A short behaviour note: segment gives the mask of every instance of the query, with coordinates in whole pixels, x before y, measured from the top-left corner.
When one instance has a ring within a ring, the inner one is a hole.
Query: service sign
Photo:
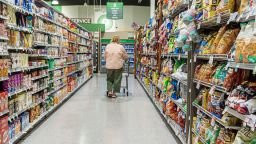
[[[107,2],[107,7],[106,5],[107,9],[106,7],[107,11],[107,19],[112,19],[114,20],[123,19],[123,2]]]
[[[73,18],[70,20],[72,20],[77,23],[91,23],[91,18]]]

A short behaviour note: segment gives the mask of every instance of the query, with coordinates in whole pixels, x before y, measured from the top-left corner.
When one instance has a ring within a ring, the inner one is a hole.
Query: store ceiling
[[[101,4],[104,5],[107,3],[105,2],[124,2],[124,5],[130,5],[145,6],[150,6],[150,0],[101,0]],[[61,6],[62,5],[84,5],[85,1],[87,1],[87,4],[90,5],[100,5],[100,0],[58,0]],[[138,3],[138,1],[141,1],[141,3]],[[46,0],[48,1],[50,0]]]

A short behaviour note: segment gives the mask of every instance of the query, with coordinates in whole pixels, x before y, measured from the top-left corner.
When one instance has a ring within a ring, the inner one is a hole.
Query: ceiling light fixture
[[[138,0],[139,5],[142,1],[143,0]]]
[[[52,0],[52,5],[58,5],[59,3],[59,1],[57,0]]]

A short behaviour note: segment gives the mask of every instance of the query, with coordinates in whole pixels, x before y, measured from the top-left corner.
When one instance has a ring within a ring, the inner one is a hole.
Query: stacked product
[[[49,6],[44,1],[22,0],[17,1],[0,1],[0,41],[0,95],[0,144],[12,143],[17,142],[42,119],[43,119],[59,105],[73,94],[75,90],[79,88],[84,83],[92,76],[91,55],[91,45],[92,37],[89,32]],[[69,64],[76,65],[72,70],[73,74],[68,76],[68,68]],[[76,49],[75,53],[68,57],[68,54],[74,46]],[[72,84],[72,89],[68,90],[68,84]],[[69,81],[70,78],[74,78],[75,81]],[[82,52],[78,55],[76,55],[77,52]]]
[[[187,1],[159,0],[156,15],[145,26],[143,31],[139,30],[137,33],[137,46],[138,52],[137,77],[154,103],[159,109],[182,143],[209,143],[213,144],[232,143],[236,144],[247,143],[255,143],[256,113],[255,109],[256,100],[255,78],[256,56],[254,43],[255,39],[255,2],[246,0],[237,1],[233,0],[195,0],[190,3]],[[145,52],[155,50],[156,56],[155,62],[151,60],[155,56],[151,54],[144,55]],[[153,65],[158,67],[156,71],[151,67],[143,67],[143,65],[149,66]],[[157,26],[158,29],[157,34],[152,33]],[[193,117],[191,120],[186,117]],[[150,26],[155,23],[156,25]]]

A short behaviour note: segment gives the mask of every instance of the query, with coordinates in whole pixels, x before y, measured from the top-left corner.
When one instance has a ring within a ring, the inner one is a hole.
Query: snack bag
[[[241,13],[246,12],[249,6],[249,2],[251,1],[247,0],[241,0],[240,6],[239,9],[239,13]]]
[[[218,136],[219,136],[220,128],[220,127],[216,125],[213,127],[209,127],[206,132],[206,136],[205,134],[206,139],[205,140],[207,144],[215,144]]]
[[[238,118],[226,112],[225,112],[221,119],[221,121],[230,126],[234,126],[238,124],[240,121]]]
[[[254,144],[253,141],[255,142],[256,132],[256,131],[252,132],[254,131],[251,131],[249,127],[242,127],[238,132],[235,139],[233,144]]]
[[[211,49],[211,53],[214,54],[216,53],[216,48],[219,43],[219,42],[227,29],[227,25],[224,26],[220,28],[216,37],[212,45]]]
[[[239,81],[240,76],[241,78],[240,74],[240,70],[237,71],[237,73],[234,69],[230,68],[229,68],[226,75],[225,79],[223,83],[223,87],[226,88],[227,92],[228,91],[234,87],[235,86],[236,86]]]
[[[239,29],[235,28],[237,29],[230,29],[226,31],[221,39],[218,44],[215,51],[217,55],[218,54],[226,54],[230,51],[231,47],[233,44],[239,32]]]
[[[227,71],[225,69],[225,64],[221,64],[223,65],[219,65],[215,70],[216,71],[212,73],[214,73],[212,80],[212,84],[218,85],[222,85],[226,77]]]
[[[221,0],[218,6],[217,7],[217,13],[226,12],[224,11],[229,11],[231,14],[234,10],[235,6],[235,0]]]
[[[210,100],[208,104],[208,107],[207,108],[209,112],[210,112],[217,117],[220,118],[222,117],[222,112],[225,105],[224,98],[224,93],[215,91],[209,98],[210,98]]]
[[[234,140],[235,140],[236,132],[237,131],[233,131],[229,129],[221,128],[219,135],[216,141],[216,144],[233,144]]]

